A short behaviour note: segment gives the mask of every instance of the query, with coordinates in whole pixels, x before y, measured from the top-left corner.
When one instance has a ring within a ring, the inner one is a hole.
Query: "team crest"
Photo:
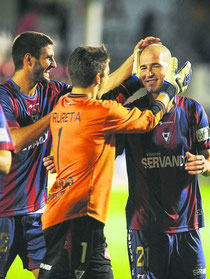
[[[163,137],[166,143],[169,143],[171,138],[171,131],[170,133],[169,129],[165,129],[162,134]]]

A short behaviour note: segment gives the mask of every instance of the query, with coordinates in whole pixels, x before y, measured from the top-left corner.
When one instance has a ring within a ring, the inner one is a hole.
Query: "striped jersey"
[[[208,118],[202,106],[194,100],[181,96],[176,96],[176,104],[174,109],[164,115],[157,127],[149,133],[141,134],[126,135],[118,141],[119,154],[125,147],[126,155],[126,159],[129,187],[129,195],[126,208],[127,228],[137,230],[173,233],[186,231],[199,228],[204,226],[204,219],[200,192],[198,180],[198,176],[188,174],[184,167],[186,160],[185,154],[187,150],[193,154],[197,154],[201,151],[210,148],[210,139]],[[143,110],[147,108],[149,104],[149,100],[146,94],[145,96],[135,101],[130,106],[135,106]]]
[[[51,137],[49,131],[45,131],[37,140],[16,154],[13,158],[11,170],[7,176],[0,176],[0,217],[19,215],[38,210],[44,206],[45,204],[47,192],[47,172],[43,164],[43,157],[44,157],[50,154],[51,144]],[[10,79],[0,85],[0,103],[2,106],[9,125],[11,127],[24,127],[32,124],[50,112],[60,97],[70,91],[70,86],[60,82],[52,81],[45,86],[40,83],[37,86],[36,91],[34,96],[29,96],[21,93],[19,86]]]
[[[0,150],[7,150],[13,152],[15,152],[15,148],[12,142],[11,137],[8,126],[4,113],[4,112],[1,105],[0,106]]]

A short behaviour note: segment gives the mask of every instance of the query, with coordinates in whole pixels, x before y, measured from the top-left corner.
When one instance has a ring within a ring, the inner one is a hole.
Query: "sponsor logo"
[[[198,215],[202,215],[203,211],[202,209],[197,209],[196,214]]]
[[[0,235],[0,253],[6,253],[8,249],[9,239],[9,233],[2,232]]]
[[[10,139],[8,134],[7,129],[4,128],[0,128],[0,142],[10,142]]]
[[[184,165],[186,161],[186,157],[183,155],[174,155],[172,156],[161,156],[143,157],[141,160],[141,162],[145,168],[158,168],[175,167],[180,167]]]
[[[105,247],[104,252],[104,258],[111,260],[110,259],[110,255],[107,247],[106,249]]]
[[[165,122],[161,121],[157,124],[162,125],[169,124],[173,124],[173,121],[167,121]]]
[[[42,144],[46,142],[47,141],[49,132],[48,131],[46,132],[37,140],[27,147],[22,150],[24,151],[34,149],[36,147],[37,147]]]
[[[193,276],[197,276],[201,275],[206,274],[206,268],[197,268],[193,270]]]
[[[210,131],[209,127],[206,127],[202,128],[196,131],[196,137],[198,142],[201,142],[209,139],[210,137]]]
[[[45,270],[50,271],[52,269],[52,265],[47,264],[43,263],[41,263],[40,265],[40,269],[41,268]]]

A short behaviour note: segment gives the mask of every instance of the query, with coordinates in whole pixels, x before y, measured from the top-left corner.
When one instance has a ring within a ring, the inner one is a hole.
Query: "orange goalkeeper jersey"
[[[136,108],[129,110],[125,108],[120,104],[114,101],[100,101],[88,98],[86,95],[81,95],[69,94],[68,96],[64,96],[61,101],[57,104],[52,112],[50,127],[53,139],[53,150],[54,158],[57,174],[56,181],[50,190],[47,208],[43,215],[42,220],[44,229],[64,221],[88,215],[104,223],[106,222],[109,201],[113,176],[115,156],[115,133],[137,133],[151,130],[155,127],[163,115],[162,110],[155,115],[149,110],[141,111]]]

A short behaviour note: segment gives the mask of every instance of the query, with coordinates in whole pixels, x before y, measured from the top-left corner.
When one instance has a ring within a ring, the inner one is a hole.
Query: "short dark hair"
[[[48,36],[42,33],[33,31],[26,31],[16,36],[13,42],[12,51],[12,56],[15,67],[15,71],[23,68],[23,60],[26,53],[30,53],[31,55],[37,59],[39,59],[41,52],[42,48],[48,45],[53,45],[53,40]]]
[[[105,68],[110,56],[105,45],[100,45],[102,46],[95,47],[89,46],[85,46],[77,47],[73,52],[69,58],[68,63],[68,70],[70,78],[72,85],[77,87],[86,88],[92,85],[94,81],[96,74],[98,73],[102,76],[103,76]]]

